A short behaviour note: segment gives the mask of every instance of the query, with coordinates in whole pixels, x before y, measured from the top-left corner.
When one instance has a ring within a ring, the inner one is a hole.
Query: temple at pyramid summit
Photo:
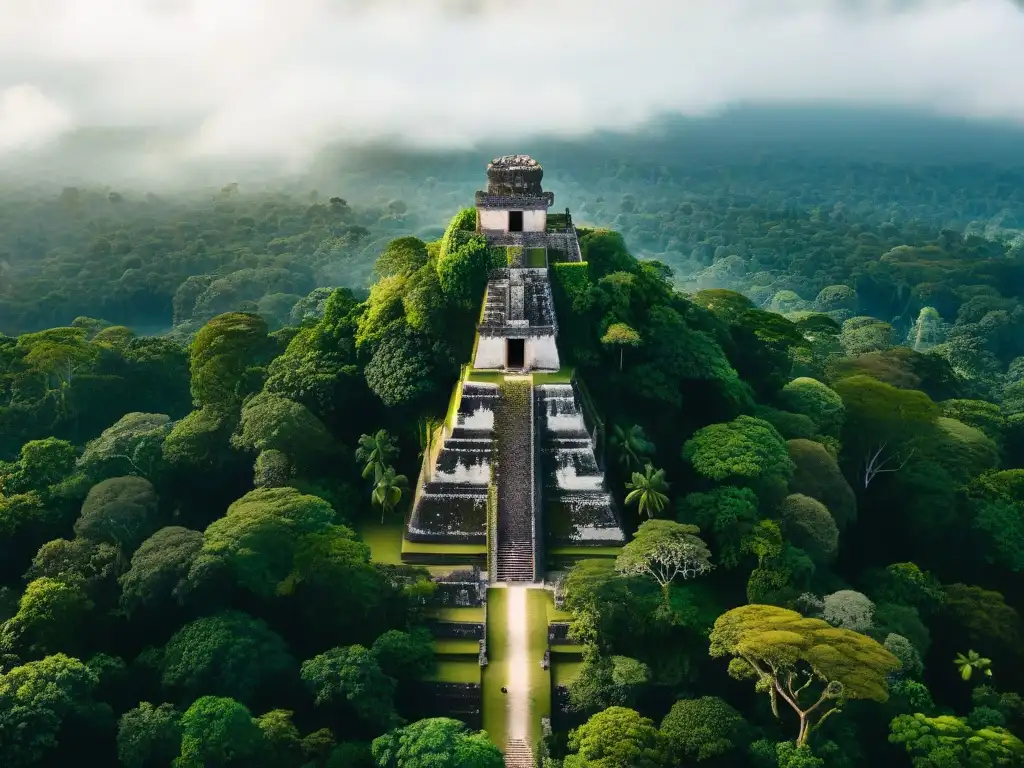
[[[567,638],[568,616],[561,610],[560,577],[568,566],[583,558],[614,558],[625,539],[619,512],[606,486],[603,468],[604,425],[580,376],[561,359],[552,281],[585,268],[571,212],[551,213],[555,195],[543,189],[543,167],[528,155],[509,155],[494,159],[486,168],[486,189],[476,192],[474,209],[453,218],[441,242],[441,259],[446,247],[477,235],[486,239],[492,265],[481,304],[473,351],[452,394],[447,416],[426,452],[402,535],[401,562],[428,567],[438,583],[441,607],[434,607],[432,628],[437,639],[438,674],[431,684],[431,714],[454,716],[485,730],[505,752],[507,766],[533,766],[534,748],[580,662],[582,648]]]
[[[578,559],[571,548],[604,547],[623,542],[624,535],[598,459],[602,427],[573,371],[562,367],[558,346],[558,327],[549,272],[566,264],[582,264],[577,235],[569,213],[551,215],[554,195],[542,189],[543,169],[536,160],[521,154],[494,159],[487,167],[487,189],[477,192],[475,232],[484,236],[490,248],[506,249],[506,267],[491,270],[482,304],[472,359],[457,387],[448,423],[443,426],[437,450],[426,457],[405,537],[407,561],[476,564],[486,569],[492,583],[545,581],[548,560]]]

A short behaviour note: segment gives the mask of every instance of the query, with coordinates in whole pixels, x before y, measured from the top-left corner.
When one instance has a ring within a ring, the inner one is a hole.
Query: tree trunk
[[[624,348],[620,347],[620,373],[623,369],[623,364]]]
[[[796,746],[799,747],[805,746],[810,734],[809,722],[806,714],[800,712],[800,728],[797,740],[796,741]]]

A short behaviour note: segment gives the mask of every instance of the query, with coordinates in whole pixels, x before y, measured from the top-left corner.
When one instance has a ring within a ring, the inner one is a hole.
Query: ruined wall
[[[528,232],[544,232],[546,228],[547,210],[527,210],[523,212],[523,231]]]
[[[499,369],[504,367],[506,346],[504,337],[489,337],[481,336],[478,343],[476,356],[472,367],[479,369]]]
[[[479,225],[481,230],[508,232],[508,209],[492,209],[480,208],[479,213]],[[523,232],[545,232],[547,224],[547,210],[523,210]]]
[[[555,335],[544,335],[527,339],[525,353],[525,364],[527,369],[535,369],[556,370],[560,369],[560,364]]]
[[[508,211],[504,210],[479,209],[479,225],[481,230],[496,230],[508,232]]]

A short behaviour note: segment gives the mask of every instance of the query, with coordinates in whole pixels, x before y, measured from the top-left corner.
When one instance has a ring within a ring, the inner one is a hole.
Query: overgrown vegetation
[[[723,766],[1014,765],[1024,760],[1024,657],[1019,614],[1024,587],[1024,320],[1019,171],[917,169],[818,167],[814,192],[801,186],[811,170],[772,164],[732,176],[729,193],[707,172],[626,162],[578,174],[579,217],[614,229],[580,228],[583,263],[551,266],[561,351],[606,429],[609,485],[637,534],[617,558],[583,560],[566,573],[562,590],[581,658],[565,678],[570,711],[557,715],[544,767],[719,765]],[[9,766],[107,765],[141,766],[499,766],[502,758],[483,736],[421,707],[419,680],[469,680],[460,661],[437,667],[427,624],[433,585],[425,569],[375,562],[355,531],[382,519],[396,525],[411,499],[424,425],[440,419],[471,348],[488,269],[508,263],[506,250],[486,248],[470,209],[421,240],[416,202],[360,212],[344,203],[249,197],[228,186],[214,201],[188,204],[70,189],[55,199],[16,198],[0,209],[0,248],[7,266],[0,300],[0,472],[0,754]],[[144,336],[135,329],[174,324],[169,335]],[[979,226],[1001,211],[1001,228]]]

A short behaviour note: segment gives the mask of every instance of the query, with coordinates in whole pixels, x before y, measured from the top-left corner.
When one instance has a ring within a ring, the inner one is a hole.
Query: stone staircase
[[[533,582],[535,578],[533,439],[532,387],[530,379],[509,378],[503,383],[495,417],[498,461],[497,468],[497,563],[495,574],[497,582]]]
[[[499,397],[498,387],[494,384],[467,382],[463,382],[459,408],[454,426],[444,437],[432,467],[421,475],[422,484],[418,489],[406,532],[408,540],[420,542],[484,543],[486,535],[486,505],[493,445],[494,409]]]
[[[623,543],[625,539],[612,498],[606,487],[604,475],[598,464],[577,393],[571,384],[540,385],[536,390],[539,414],[537,428],[542,438],[541,457],[545,511],[544,519],[552,543],[557,546],[580,544],[595,545],[611,545]]]
[[[519,739],[510,739],[506,741],[505,758],[505,764],[506,768],[535,768],[535,763],[533,754],[531,749],[525,740]]]

